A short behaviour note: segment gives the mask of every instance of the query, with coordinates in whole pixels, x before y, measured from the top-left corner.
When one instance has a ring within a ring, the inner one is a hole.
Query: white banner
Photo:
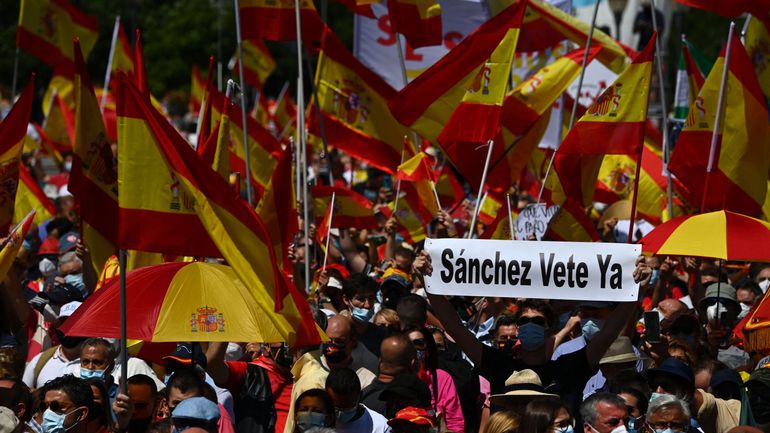
[[[530,235],[535,234],[536,240],[541,240],[547,229],[549,221],[558,210],[560,206],[554,205],[548,208],[544,202],[537,204],[529,204],[520,211],[514,222],[514,228],[517,240],[526,240]]]
[[[425,248],[430,254],[433,268],[432,276],[425,276],[426,290],[432,294],[466,296],[522,297],[526,298],[628,302],[637,300],[638,284],[632,279],[636,259],[641,252],[641,246],[631,244],[490,240],[441,239],[426,239]]]

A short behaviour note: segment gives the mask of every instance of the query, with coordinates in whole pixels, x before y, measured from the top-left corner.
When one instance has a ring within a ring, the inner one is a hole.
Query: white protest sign
[[[425,277],[426,289],[431,294],[466,296],[523,297],[527,298],[627,302],[637,301],[638,285],[633,279],[636,259],[641,252],[641,245],[626,244],[567,242],[447,239],[426,239],[425,246],[431,257],[433,269],[432,275]]]
[[[514,228],[516,239],[523,240],[528,239],[530,235],[534,234],[537,240],[541,240],[547,229],[549,222],[559,208],[558,204],[547,208],[543,202],[538,204],[531,204],[522,209],[514,222]]]

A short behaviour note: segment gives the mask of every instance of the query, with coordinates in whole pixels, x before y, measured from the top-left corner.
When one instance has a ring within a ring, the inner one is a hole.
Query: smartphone
[[[660,343],[660,317],[657,311],[650,311],[649,312],[645,312],[643,317],[645,329],[645,338],[647,342],[652,343]]]

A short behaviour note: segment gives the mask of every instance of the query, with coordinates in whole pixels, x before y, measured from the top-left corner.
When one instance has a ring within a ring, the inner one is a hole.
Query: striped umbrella
[[[691,256],[715,258],[734,261],[770,261],[770,251],[767,247],[770,242],[770,223],[733,212],[721,210],[709,213],[677,217],[657,227],[638,242],[642,244],[642,251],[646,254]]]
[[[157,342],[221,341],[232,342],[279,342],[283,340],[270,319],[277,313],[262,308],[229,266],[197,262],[175,262],[141,268],[128,273],[126,287],[127,307],[127,335],[129,339]],[[63,325],[62,330],[66,335],[120,338],[120,300],[119,279],[115,278],[89,297]]]

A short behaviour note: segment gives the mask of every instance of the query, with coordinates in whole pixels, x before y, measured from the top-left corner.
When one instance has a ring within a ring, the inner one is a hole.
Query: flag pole
[[[401,41],[401,36],[399,32],[394,32],[396,39],[397,54],[399,59],[399,63],[402,75],[403,86],[405,87],[409,84],[408,77],[405,62],[405,58],[403,53],[403,49]],[[413,138],[416,149],[419,149],[419,138],[418,134],[412,130]]]
[[[745,41],[745,35],[748,29],[748,27],[752,18],[753,18],[752,14],[747,14],[746,20],[745,21],[742,27],[741,34],[741,40],[743,44]]]
[[[394,198],[394,204],[393,215],[396,216],[400,196],[401,184],[401,178],[397,179],[397,187],[396,194]],[[403,164],[404,158],[404,149],[402,145],[401,156],[401,161],[399,165]],[[405,134],[404,139],[405,144],[407,140],[407,136]]]
[[[18,66],[20,54],[20,48],[17,46],[15,50],[12,83],[12,88],[10,97],[11,101],[15,97],[17,85],[18,71]]]
[[[731,22],[728,35],[725,57],[719,92],[716,116],[710,144],[709,156],[701,203],[700,212],[703,213],[705,209],[711,174],[715,160],[716,147],[722,123],[723,105],[729,70],[729,64],[731,53],[731,43],[734,36],[735,22]]]
[[[251,183],[250,156],[247,113],[246,100],[246,86],[244,78],[243,55],[243,51],[242,47],[243,43],[242,37],[239,0],[234,0],[234,10],[236,25],[237,46],[239,62],[239,75],[241,95],[240,99],[244,148],[245,175],[247,180],[245,181],[247,200],[250,206],[254,207],[253,196],[253,192]]]
[[[104,112],[104,108],[106,104],[111,75],[111,70],[114,59],[114,55],[118,38],[120,25],[120,15],[115,16],[115,22],[112,37],[105,74],[104,85],[100,103],[100,110],[103,115]]]
[[[634,182],[634,196],[632,202],[630,223],[627,243],[633,243],[633,233],[635,220],[636,216],[636,212],[638,196],[638,188],[642,162],[642,155],[644,150],[642,146],[637,157],[636,164],[636,172]]]
[[[120,290],[120,327],[121,367],[121,374],[120,389],[122,394],[127,394],[128,365],[127,330],[127,313],[126,309],[127,297],[126,293],[127,269],[126,263],[127,261],[127,253],[125,249],[119,249],[119,260],[120,274],[119,278]]]
[[[512,215],[511,202],[511,198],[510,194],[506,194],[506,200],[508,215],[509,228],[510,232],[511,240],[515,240],[515,236],[514,225]]]
[[[598,11],[601,0],[596,0],[594,7],[591,24],[589,30],[586,40],[585,47],[585,51],[583,56],[582,65],[579,77],[577,89],[572,108],[568,128],[568,132],[574,124],[578,107],[588,61],[589,53],[597,18]],[[541,201],[542,195],[544,191],[546,181],[552,168],[558,148],[552,153],[544,176],[541,185],[536,203],[537,206]]]
[[[656,16],[655,0],[651,0],[650,5],[652,18],[653,30],[657,34],[655,52],[660,93],[660,97],[662,116],[662,120],[661,124],[662,128],[663,168],[663,173],[667,179],[667,210],[670,216],[673,217],[673,187],[672,176],[668,169],[668,165],[670,157],[670,144],[668,122],[668,116],[662,62],[660,35]]]
[[[471,239],[475,230],[475,225],[476,221],[481,205],[482,200],[481,197],[483,191],[488,170],[494,144],[494,140],[489,140],[487,144],[488,146],[488,150],[480,184],[479,189],[479,194],[477,198],[475,207],[471,222],[470,229],[468,233],[468,239]]]
[[[50,115],[51,110],[53,109],[53,105],[56,99],[57,93],[58,95],[58,90],[54,87],[53,90],[49,99],[49,113],[45,113],[45,117],[40,128],[45,129],[47,125]]]
[[[436,187],[435,182],[432,180],[430,180],[431,185],[434,196],[436,200],[437,205],[439,209],[442,209],[442,207]]]
[[[329,247],[331,235],[332,222],[333,218],[334,209],[336,192],[333,191],[331,200],[330,204],[331,208],[329,215],[327,234],[325,245],[325,252],[323,264],[322,271],[326,270],[329,253]]]

